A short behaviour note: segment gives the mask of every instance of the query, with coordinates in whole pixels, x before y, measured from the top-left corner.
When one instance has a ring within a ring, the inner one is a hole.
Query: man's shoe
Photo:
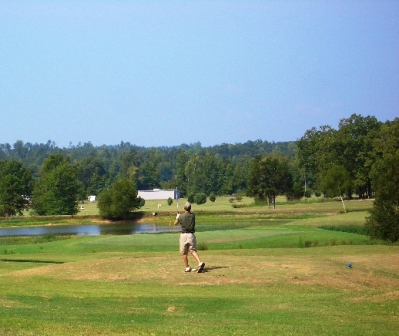
[[[202,273],[204,269],[205,265],[205,263],[203,262],[199,264],[199,267],[197,273]]]
[[[192,271],[191,267],[187,267],[185,270],[185,272],[191,272]]]

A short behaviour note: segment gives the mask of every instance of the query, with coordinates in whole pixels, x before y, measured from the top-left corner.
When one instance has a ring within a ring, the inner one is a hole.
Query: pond
[[[106,224],[60,225],[49,225],[29,227],[22,227],[0,228],[0,237],[13,236],[30,236],[53,235],[79,235],[83,236],[118,235],[126,235],[148,233],[155,233],[176,232],[180,232],[180,227],[174,226],[159,226],[155,224],[144,224],[125,223],[121,224]]]

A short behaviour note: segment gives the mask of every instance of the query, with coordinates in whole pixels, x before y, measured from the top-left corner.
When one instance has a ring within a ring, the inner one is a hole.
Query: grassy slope
[[[88,237],[78,237],[49,241],[28,238],[14,243],[5,239],[1,240],[0,261],[0,312],[2,319],[0,334],[7,335],[223,335],[396,335],[399,321],[399,246],[369,245],[370,241],[361,235],[318,229],[319,225],[350,225],[363,223],[366,213],[361,211],[322,217],[318,208],[310,218],[277,220],[264,213],[242,218],[228,217],[228,224],[239,223],[244,227],[230,230],[209,230],[207,224],[225,220],[211,215],[199,216],[200,225],[197,237],[203,249],[199,253],[208,266],[203,274],[184,274],[181,258],[176,250],[178,235],[174,234]],[[300,248],[310,241],[310,248]],[[354,265],[350,270],[347,266],[348,261]],[[245,227],[246,221],[253,225]],[[332,214],[328,208],[324,213]]]

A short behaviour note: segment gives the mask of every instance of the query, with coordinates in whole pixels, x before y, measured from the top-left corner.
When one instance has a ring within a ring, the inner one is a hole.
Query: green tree
[[[105,187],[108,176],[108,173],[105,166],[104,161],[97,157],[89,156],[84,158],[76,163],[75,166],[77,170],[77,175],[79,180],[83,184],[84,190],[86,195],[98,195],[103,188]]]
[[[232,166],[231,163],[226,163],[225,169],[223,174],[221,176],[222,180],[220,189],[218,190],[219,194],[224,195],[229,195],[233,193],[234,191],[234,171]]]
[[[189,192],[188,188],[189,176],[187,175],[186,164],[189,159],[189,155],[186,151],[182,150],[178,155],[177,153],[176,164],[176,183],[178,187],[181,192],[182,196],[187,195],[188,195],[191,190]]]
[[[269,156],[262,159],[258,156],[253,160],[249,176],[248,187],[247,194],[259,201],[264,201],[266,198],[272,201],[275,210],[276,205],[275,201],[277,196],[291,191],[293,186],[292,176],[289,167],[288,162],[280,156]]]
[[[372,150],[372,143],[379,133],[381,123],[374,117],[369,116],[365,117],[353,113],[349,118],[341,119],[337,133],[335,135],[331,149],[336,152],[336,156],[340,158],[339,163],[344,166],[350,176],[352,183],[351,187],[353,191],[362,197],[366,195],[370,197],[372,193],[370,173],[373,163]]]
[[[335,163],[337,161],[337,157],[335,153],[332,149],[333,139],[335,139],[335,135],[336,131],[329,126],[323,126],[318,129],[314,127],[304,133],[306,134],[301,139],[296,142],[297,146],[297,154],[298,167],[301,171],[301,175],[305,177],[308,187],[312,187],[312,184],[315,183],[317,175],[321,171],[328,169],[331,163]]]
[[[122,219],[126,219],[130,218],[132,211],[136,209],[140,208],[141,202],[140,197],[137,197],[137,191],[133,183],[130,179],[122,179],[117,181],[112,185],[110,189],[103,191],[99,196],[97,205],[99,209],[99,213],[102,218],[106,219],[117,220]]]
[[[29,198],[31,194],[33,183],[33,178],[31,170],[22,166],[21,162],[12,160],[14,161],[0,161],[0,216],[9,216],[22,215],[24,210],[29,207]]]
[[[49,158],[45,160],[41,169],[41,176],[35,183],[32,195],[32,208],[37,215],[75,215],[78,211],[78,199],[82,189],[82,185],[77,178],[77,173],[75,168],[71,163],[69,157],[65,157],[61,154],[52,154]]]
[[[251,160],[250,159],[246,157],[242,157],[242,158],[236,160],[232,163],[234,167],[233,180],[233,190],[231,194],[238,193],[244,193],[247,188],[247,186],[250,168],[250,164]]]
[[[365,226],[369,236],[386,240],[391,242],[395,242],[399,240],[399,169],[399,117],[392,122],[388,122],[382,126],[380,135],[374,144],[374,150],[376,157],[376,161],[372,169],[371,174],[376,192],[376,197],[370,215],[366,220]]]
[[[136,186],[138,179],[138,173],[140,162],[137,151],[133,148],[128,145],[122,143],[121,146],[113,156],[111,156],[112,163],[109,169],[110,181],[110,185],[115,181],[122,179],[128,179],[132,181]]]
[[[351,180],[350,175],[344,167],[339,165],[335,165],[319,176],[319,187],[321,191],[322,191],[330,197],[334,197],[339,196],[341,200],[343,207],[345,213],[346,211],[345,205],[343,195],[349,193],[351,189]]]
[[[349,118],[341,119],[339,125],[339,129],[335,130],[328,126],[323,126],[318,129],[314,128],[308,130],[302,138],[297,143],[297,154],[298,166],[303,176],[305,176],[308,186],[312,187],[313,182],[317,184],[317,178],[324,176],[326,171],[333,165],[343,166],[349,174],[351,181],[351,189],[346,191],[349,198],[355,192],[362,197],[366,196],[370,197],[372,193],[372,182],[370,178],[370,171],[373,164],[373,155],[372,155],[374,139],[378,136],[381,123],[374,117],[369,116],[365,117],[353,113]]]
[[[375,176],[376,197],[370,215],[366,220],[365,226],[369,236],[373,238],[378,238],[392,242],[395,242],[399,240],[399,193],[398,189],[399,181],[399,155],[388,157],[378,162],[374,168],[373,173],[379,176]]]
[[[139,190],[146,189],[144,190],[152,189],[160,187],[161,177],[161,170],[162,156],[159,150],[152,148],[148,154],[143,160],[139,168],[138,173],[138,183],[137,185]]]

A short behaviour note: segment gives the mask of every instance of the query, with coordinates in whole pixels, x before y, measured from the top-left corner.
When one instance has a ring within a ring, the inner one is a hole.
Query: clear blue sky
[[[241,0],[183,1],[100,1],[45,1],[1,0],[0,5],[0,143],[13,143],[17,140],[34,143],[54,141],[60,148],[91,141],[94,146],[118,144],[122,141],[141,146],[171,146],[201,142],[202,146],[245,142],[249,140],[295,141],[312,127],[327,125],[337,128],[340,120],[353,114],[372,115],[382,122],[399,116],[399,1],[368,0],[262,1]]]

